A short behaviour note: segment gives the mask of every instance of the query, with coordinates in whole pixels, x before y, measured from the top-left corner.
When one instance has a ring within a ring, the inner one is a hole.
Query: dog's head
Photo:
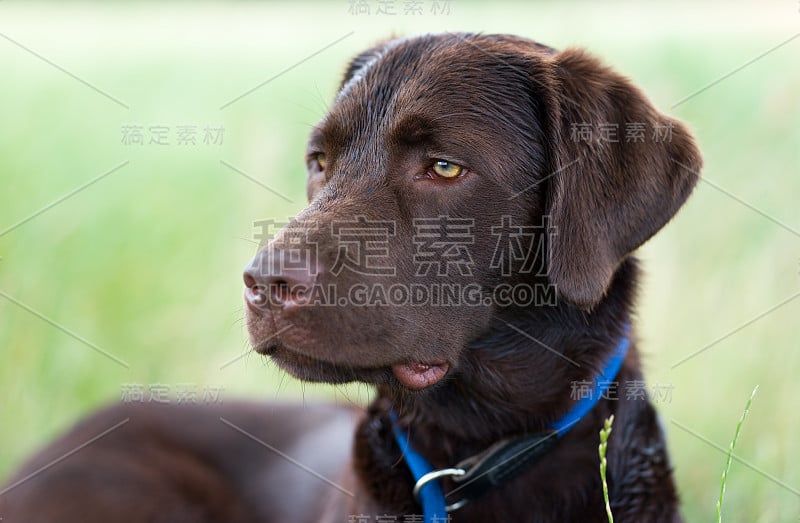
[[[681,124],[659,113],[631,83],[578,49],[559,52],[522,38],[492,35],[446,34],[388,41],[363,52],[350,63],[331,110],[310,134],[306,156],[310,205],[263,247],[245,271],[247,321],[253,346],[299,378],[327,382],[362,381],[422,389],[437,382],[458,363],[465,346],[489,327],[493,317],[524,308],[579,308],[589,313],[603,301],[619,264],[672,217],[693,188],[702,161],[690,135]]]

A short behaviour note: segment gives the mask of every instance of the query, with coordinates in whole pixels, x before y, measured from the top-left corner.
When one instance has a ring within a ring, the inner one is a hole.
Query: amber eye
[[[451,179],[460,176],[463,172],[463,167],[457,164],[443,160],[437,160],[432,167],[433,172],[438,176]]]
[[[320,170],[324,170],[326,166],[326,158],[325,153],[318,153],[313,156],[313,157],[315,161],[316,161],[320,168]]]

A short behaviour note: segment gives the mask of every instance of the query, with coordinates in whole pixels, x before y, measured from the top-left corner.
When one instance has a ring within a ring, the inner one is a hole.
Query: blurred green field
[[[268,399],[279,397],[367,402],[367,387],[334,388],[296,383],[253,353],[248,355],[242,319],[240,271],[255,250],[253,221],[287,218],[305,206],[303,146],[308,129],[324,113],[348,57],[386,35],[459,30],[518,33],[557,47],[585,46],[638,83],[661,109],[691,124],[705,156],[705,179],[679,217],[641,251],[647,276],[641,293],[638,327],[649,383],[663,385],[672,395],[658,404],[669,438],[687,521],[712,521],[728,443],[745,402],[755,384],[761,385],[742,433],[727,486],[725,520],[748,522],[798,521],[800,510],[800,419],[796,400],[800,361],[800,299],[785,302],[800,292],[800,38],[787,43],[673,109],[672,105],[800,32],[800,15],[796,1],[757,6],[733,3],[482,4],[454,1],[449,14],[406,16],[375,15],[349,15],[350,2],[239,4],[50,4],[0,2],[0,232],[116,167],[121,167],[0,237],[0,479],[28,454],[95,407],[139,388],[166,387],[173,398],[183,389]],[[149,143],[151,126],[167,127],[168,146]],[[143,145],[122,142],[130,125],[142,126]],[[222,143],[204,143],[204,128],[224,127]],[[179,144],[181,126],[196,126],[195,144]],[[711,344],[703,353],[677,366],[678,361]],[[309,55],[352,32],[349,36],[309,59]],[[127,363],[127,367],[99,353],[100,349]],[[269,80],[224,109],[220,107]]]

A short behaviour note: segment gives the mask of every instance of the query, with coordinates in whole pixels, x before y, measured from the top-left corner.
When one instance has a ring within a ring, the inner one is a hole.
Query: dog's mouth
[[[372,367],[364,367],[335,363],[303,354],[280,340],[273,338],[253,346],[254,350],[260,354],[269,356],[281,368],[297,378],[305,381],[337,384],[355,382],[372,383],[376,385],[398,383],[409,389],[416,391],[422,390],[438,383],[447,375],[450,366],[445,360],[435,360],[428,362],[408,362]]]

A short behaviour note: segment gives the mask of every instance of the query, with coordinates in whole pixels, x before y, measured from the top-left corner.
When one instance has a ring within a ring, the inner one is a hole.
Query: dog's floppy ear
[[[551,144],[547,213],[554,231],[549,244],[548,275],[561,297],[583,309],[589,310],[603,298],[619,265],[623,259],[667,223],[687,198],[696,182],[702,162],[700,154],[690,134],[682,124],[657,112],[643,94],[628,81],[580,50],[569,49],[546,58],[541,70],[534,73],[534,82],[542,91],[548,136]]]

